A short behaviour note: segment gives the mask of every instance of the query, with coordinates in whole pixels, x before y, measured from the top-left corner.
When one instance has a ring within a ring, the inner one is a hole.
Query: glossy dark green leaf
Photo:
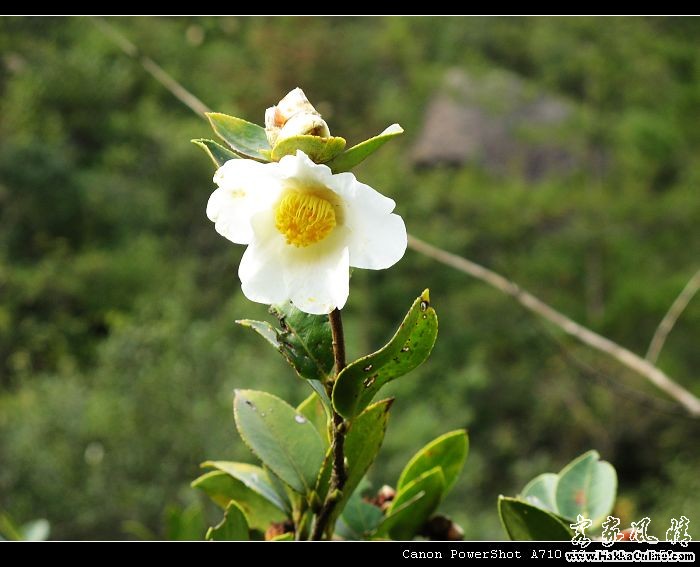
[[[328,415],[324,406],[318,395],[314,392],[307,397],[297,408],[298,412],[305,417],[314,425],[327,446],[330,442],[329,435],[329,424]]]
[[[244,483],[224,472],[216,470],[204,474],[192,482],[192,487],[202,490],[220,507],[225,510],[234,499],[245,512],[251,527],[264,531],[271,522],[283,521],[287,515],[265,498],[245,485]]]
[[[525,486],[520,495],[521,499],[526,501],[540,508],[556,513],[558,512],[556,504],[556,488],[559,477],[553,473],[544,473],[534,478]]]
[[[219,113],[206,113],[214,132],[237,153],[243,156],[262,161],[269,161],[269,153],[271,149],[264,128],[239,118]]]
[[[218,168],[231,159],[238,159],[240,156],[231,151],[212,140],[204,139],[195,139],[190,141],[201,148],[209,157],[215,165]]]
[[[211,541],[245,541],[249,540],[249,529],[245,513],[239,505],[233,500],[228,505],[223,519],[221,523],[214,527],[210,527],[206,534],[205,539]]]
[[[225,461],[206,461],[201,466],[207,468],[213,468],[223,472],[242,482],[249,488],[267,500],[281,510],[288,513],[291,509],[289,502],[285,499],[280,497],[272,483],[267,471],[260,467],[251,464]]]
[[[283,157],[287,155],[295,155],[298,150],[302,150],[314,163],[325,163],[339,154],[345,148],[346,140],[339,137],[333,137],[323,138],[318,136],[308,135],[293,136],[295,137],[286,138],[276,144],[272,150],[272,157],[273,161],[278,161]]]
[[[279,351],[301,378],[323,382],[332,371],[334,363],[332,348],[332,337],[328,317],[307,314],[295,308],[289,301],[284,305],[272,306],[271,311],[279,318],[281,330],[275,328],[267,322],[248,320],[240,320],[236,323],[253,330],[260,335]],[[323,397],[327,399],[326,393],[311,385]]]
[[[571,540],[573,534],[567,525],[553,514],[521,500],[500,496],[498,502],[499,515],[503,526],[510,539],[517,541],[564,541]]]
[[[380,350],[353,362],[340,373],[333,389],[333,404],[337,412],[347,418],[352,418],[363,410],[372,400],[381,387],[387,383],[413,370],[428,358],[437,337],[438,322],[436,313],[430,304],[429,293],[426,289],[414,302],[393,338]]]
[[[442,498],[445,488],[444,476],[440,467],[435,467],[416,478],[397,491],[396,495],[389,508],[385,519],[377,530],[378,534],[387,533],[394,539],[406,540],[412,539],[424,524],[436,510]]]
[[[398,490],[427,471],[437,467],[441,468],[444,476],[445,486],[445,492],[449,491],[456,481],[462,469],[468,453],[468,438],[465,430],[457,430],[443,435],[430,442],[414,455],[404,469],[399,478],[397,485]]]
[[[612,510],[616,496],[617,484],[617,478],[615,470],[610,463],[600,460],[600,455],[595,451],[589,451],[568,464],[559,474],[559,478],[556,488],[556,504],[559,515],[572,521],[580,514],[592,520],[594,525],[601,523]]]
[[[246,444],[276,475],[299,494],[308,494],[313,488],[324,458],[324,447],[322,439],[312,423],[284,401],[268,393],[250,390],[237,390],[234,399],[234,416],[239,433]]]
[[[393,124],[385,129],[383,132],[350,148],[327,163],[334,173],[348,171],[363,161],[388,141],[404,132],[402,128],[397,124]]]

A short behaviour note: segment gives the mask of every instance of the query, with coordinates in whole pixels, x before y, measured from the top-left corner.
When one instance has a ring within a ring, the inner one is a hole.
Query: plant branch
[[[324,502],[315,520],[309,540],[321,540],[329,526],[330,521],[347,479],[347,474],[345,463],[344,445],[347,426],[342,416],[333,409],[332,443],[331,448],[333,457],[331,478],[329,488]],[[329,314],[329,319],[332,332],[332,341],[335,364],[335,380],[339,374],[346,366],[345,345],[342,319],[340,310],[336,309]]]
[[[692,417],[700,417],[700,399],[672,380],[649,360],[644,359],[625,348],[577,323],[554,309],[506,278],[478,264],[429,244],[409,234],[409,245],[412,249],[445,265],[472,276],[486,283],[517,300],[525,308],[549,321],[580,341],[612,357],[625,366],[641,375],[682,405]],[[140,62],[143,68],[185,105],[202,118],[209,110],[207,106],[175,80],[150,58],[140,53],[137,47],[112,26],[100,18],[91,18],[92,22],[126,54]],[[675,323],[675,319],[671,322],[670,327]]]
[[[458,270],[484,282],[516,300],[525,308],[560,328],[565,332],[587,345],[608,355],[645,378],[679,403],[694,417],[700,417],[700,399],[668,377],[665,373],[653,364],[627,349],[581,325],[561,313],[501,275],[469,260],[431,245],[409,234],[408,244],[410,248],[443,264]]]
[[[650,363],[655,364],[668,336],[682,313],[695,295],[700,289],[700,269],[691,278],[672,304],[658,326],[653,336],[645,357]]]

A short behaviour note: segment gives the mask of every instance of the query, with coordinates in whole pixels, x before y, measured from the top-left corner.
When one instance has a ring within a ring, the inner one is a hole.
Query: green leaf
[[[449,491],[456,481],[462,469],[468,453],[468,438],[465,430],[457,430],[445,434],[437,438],[425,446],[413,456],[404,469],[399,478],[397,485],[397,491],[427,471],[437,467],[442,470],[445,482],[445,494]]]
[[[362,494],[369,485],[366,479],[357,489],[349,499],[345,507],[336,527],[336,533],[345,539],[360,540],[367,538],[377,529],[384,517],[382,511],[378,507],[367,502],[363,499]]]
[[[408,540],[413,538],[438,507],[445,489],[445,483],[444,476],[440,467],[435,467],[416,478],[398,491],[387,512],[387,516],[377,531],[378,534],[388,532],[392,539]]]
[[[333,390],[333,404],[337,412],[347,418],[352,418],[364,409],[383,385],[413,370],[428,358],[437,337],[437,316],[430,303],[428,290],[425,290],[414,302],[401,325],[394,336],[386,346],[374,353],[357,360],[346,367],[339,375]]]
[[[347,478],[343,491],[343,495],[335,510],[340,512],[359,484],[377,455],[383,441],[389,416],[389,409],[393,403],[393,399],[385,399],[373,404],[353,420],[345,438],[344,451],[347,464]],[[324,464],[316,484],[318,494],[323,499],[326,495],[331,474],[332,460],[332,455],[329,449]]]
[[[345,440],[345,455],[348,467],[348,475],[343,491],[343,497],[338,507],[342,509],[343,505],[355,490],[378,454],[384,438],[389,416],[389,411],[394,400],[392,398],[383,400],[371,405],[352,422]]]
[[[252,528],[264,531],[271,522],[285,521],[287,515],[269,501],[248,487],[239,480],[222,471],[216,470],[204,474],[192,482],[191,486],[199,489],[206,493],[218,506],[225,510],[231,501],[235,500],[246,513],[249,523]]]
[[[236,390],[234,401],[234,416],[239,433],[250,449],[283,481],[298,493],[306,495],[312,490],[324,458],[323,442],[314,425],[284,401],[268,393],[250,390]]]
[[[389,140],[403,133],[403,129],[397,124],[393,124],[385,129],[383,132],[350,148],[327,163],[334,173],[348,171],[363,161],[370,155],[376,151]]]
[[[525,486],[520,495],[520,498],[540,508],[556,513],[558,513],[556,502],[556,487],[559,479],[558,475],[551,473],[544,473],[534,478]]]
[[[214,527],[210,527],[206,534],[205,539],[211,541],[245,541],[249,540],[249,529],[245,513],[242,509],[236,502],[231,501],[226,509],[224,517],[221,523]]]
[[[206,525],[202,509],[201,503],[198,501],[183,509],[177,506],[171,506],[166,511],[165,523],[166,527],[166,539],[170,541],[185,541],[200,540],[205,533]],[[128,523],[128,529],[142,540],[150,540],[156,538],[144,525],[132,522]]]
[[[299,135],[290,138],[286,138],[276,144],[272,150],[272,157],[273,161],[278,161],[283,157],[287,155],[295,155],[297,150],[301,150],[315,163],[325,163],[339,154],[345,148],[346,140],[340,137],[330,137],[326,138],[310,135]]]
[[[567,525],[554,515],[528,503],[517,499],[500,496],[498,502],[499,515],[503,526],[510,539],[516,541],[562,541],[571,540],[573,534]]]
[[[249,488],[267,500],[279,509],[285,512],[289,513],[291,509],[289,502],[279,496],[267,472],[260,467],[251,464],[225,461],[205,461],[201,466],[207,468],[213,468],[223,472],[242,482]]]
[[[205,152],[213,162],[218,169],[220,167],[229,160],[240,158],[240,156],[231,151],[212,140],[204,139],[194,139],[190,141],[193,143],[205,151]]]
[[[207,117],[216,134],[223,140],[237,153],[243,156],[261,161],[269,161],[269,153],[271,149],[264,128],[239,118],[219,113],[207,113]]]
[[[617,478],[615,470],[610,463],[601,460],[597,451],[589,451],[568,464],[559,474],[559,479],[556,489],[556,505],[559,514],[565,518],[573,521],[580,514],[592,520],[594,525],[600,524],[613,509],[617,487]]]
[[[297,406],[297,411],[311,422],[315,426],[326,446],[330,444],[329,433],[329,424],[328,415],[323,402],[319,398],[318,394],[312,392],[308,397]]]
[[[332,349],[332,337],[328,317],[307,314],[295,308],[291,303],[287,303],[271,307],[271,312],[277,316],[280,322],[281,330],[276,329],[268,323],[259,321],[247,320],[235,321],[239,324],[253,330],[264,338],[280,352],[301,378],[323,382],[333,369],[334,361]],[[327,399],[324,391],[322,395]]]

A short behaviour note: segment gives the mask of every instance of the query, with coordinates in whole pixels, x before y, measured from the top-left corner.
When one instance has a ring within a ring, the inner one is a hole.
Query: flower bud
[[[265,115],[265,128],[269,144],[273,146],[283,140],[297,135],[312,135],[322,137],[330,137],[330,132],[328,126],[321,116],[311,104],[304,93],[300,88],[295,88],[282,99],[277,105],[267,109]]]

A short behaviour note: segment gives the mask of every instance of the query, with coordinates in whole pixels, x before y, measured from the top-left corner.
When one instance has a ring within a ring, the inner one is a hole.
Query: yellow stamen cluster
[[[299,247],[305,247],[318,242],[327,237],[336,225],[336,217],[333,205],[329,201],[313,194],[290,191],[280,202],[277,207],[275,217],[275,225],[278,231],[285,236],[287,243]]]

